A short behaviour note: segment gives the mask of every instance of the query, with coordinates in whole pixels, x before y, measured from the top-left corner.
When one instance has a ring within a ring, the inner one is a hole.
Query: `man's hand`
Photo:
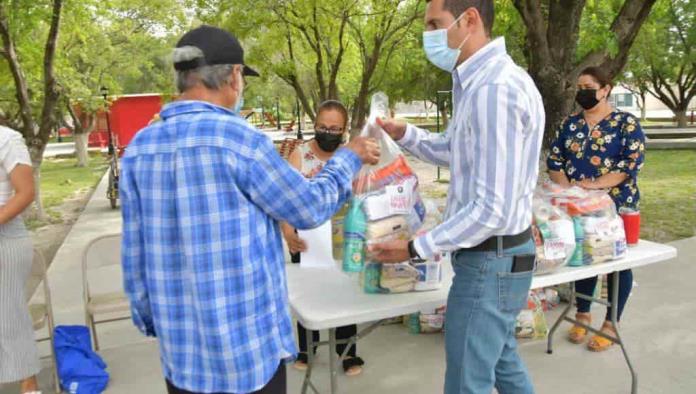
[[[379,244],[371,245],[368,249],[371,258],[377,262],[386,263],[398,263],[405,262],[410,260],[410,256],[408,248],[408,241],[400,241],[392,241]]]
[[[405,134],[407,129],[407,125],[405,122],[397,121],[393,119],[387,119],[377,118],[376,122],[393,140],[398,141],[403,138]]]
[[[379,163],[380,153],[379,145],[375,139],[362,137],[355,137],[345,146],[355,153],[363,163],[373,165]]]
[[[307,245],[305,241],[300,238],[298,234],[293,231],[284,231],[284,237],[288,245],[289,252],[293,254],[307,251]]]

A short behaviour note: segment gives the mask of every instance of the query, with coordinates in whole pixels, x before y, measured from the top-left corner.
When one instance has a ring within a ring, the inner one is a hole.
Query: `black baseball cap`
[[[259,73],[247,66],[244,62],[244,51],[237,38],[230,33],[222,29],[207,25],[203,25],[184,34],[176,45],[176,48],[191,46],[198,48],[203,52],[203,57],[195,58],[191,60],[174,63],[175,69],[179,71],[185,71],[208,65],[233,64],[239,64],[244,65],[243,71],[243,75],[248,76],[259,76]]]

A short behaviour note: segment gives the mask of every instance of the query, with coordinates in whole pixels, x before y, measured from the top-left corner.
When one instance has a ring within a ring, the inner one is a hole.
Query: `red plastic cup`
[[[640,235],[640,211],[627,211],[620,213],[624,223],[627,244],[630,246],[634,246],[638,244]]]

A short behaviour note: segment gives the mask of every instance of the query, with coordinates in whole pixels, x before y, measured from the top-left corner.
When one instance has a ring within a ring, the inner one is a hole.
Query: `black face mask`
[[[582,89],[577,91],[576,97],[576,101],[583,109],[588,110],[592,109],[599,104],[599,100],[596,98],[597,94],[597,89]]]
[[[340,146],[343,141],[343,134],[336,134],[320,132],[315,132],[315,139],[322,150],[326,152],[334,152]]]

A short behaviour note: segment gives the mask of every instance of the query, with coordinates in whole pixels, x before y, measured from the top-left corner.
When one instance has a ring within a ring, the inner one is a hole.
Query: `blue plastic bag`
[[[72,394],[99,394],[103,392],[108,384],[109,375],[106,371],[106,365],[99,355],[94,352],[91,347],[91,338],[88,328],[84,326],[57,326],[54,333],[55,352],[58,368],[58,373],[61,385],[64,390]]]

